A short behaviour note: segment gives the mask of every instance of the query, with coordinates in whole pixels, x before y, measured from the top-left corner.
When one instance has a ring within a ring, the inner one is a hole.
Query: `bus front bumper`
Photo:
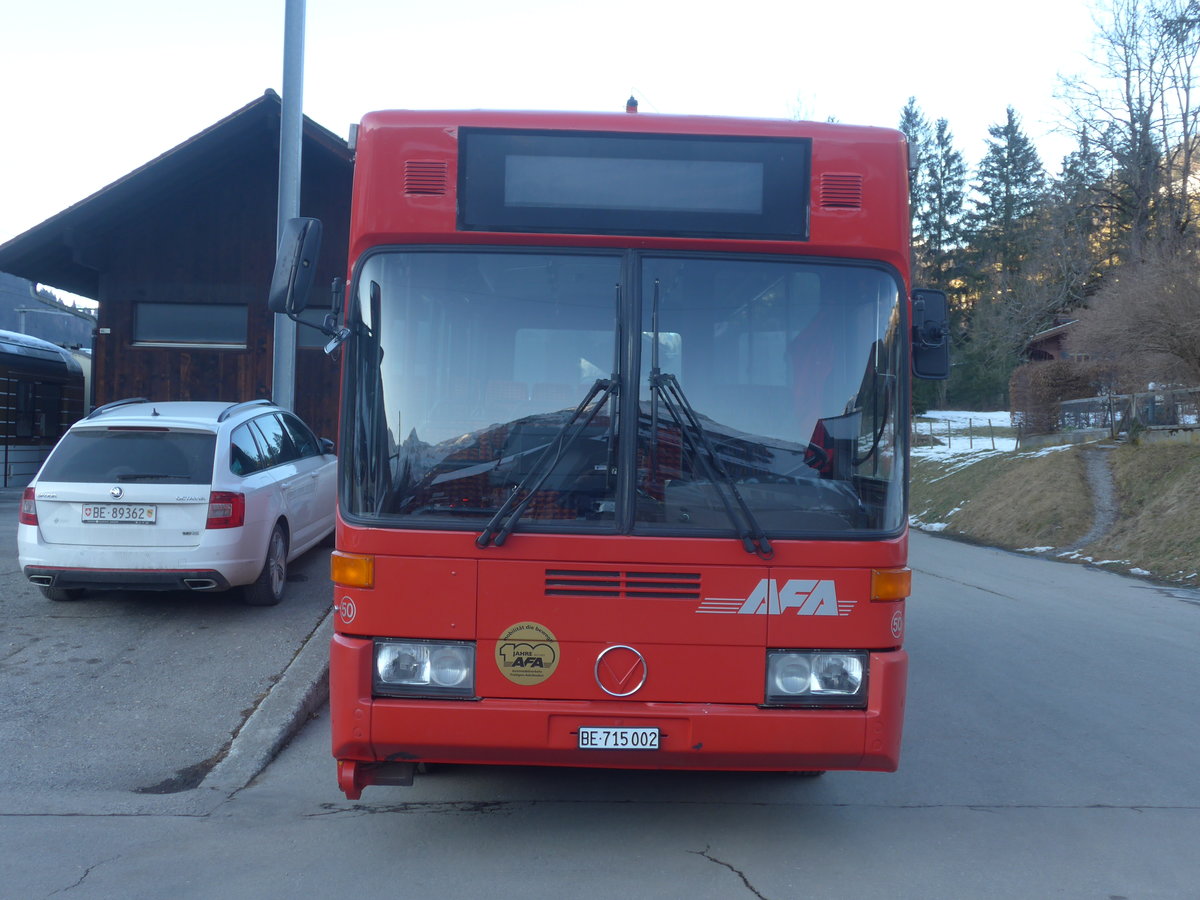
[[[417,762],[493,765],[541,765],[601,768],[750,771],[813,771],[830,770],[895,771],[899,760],[907,671],[907,655],[903,650],[871,654],[867,709],[792,709],[726,704],[504,699],[452,700],[409,700],[371,697],[369,667],[362,664],[372,642],[335,635],[332,643],[330,683],[334,756],[338,763],[339,785],[349,799],[358,799],[363,787],[373,784],[409,784]],[[580,728],[609,729],[649,728],[659,730],[657,749],[581,749]]]

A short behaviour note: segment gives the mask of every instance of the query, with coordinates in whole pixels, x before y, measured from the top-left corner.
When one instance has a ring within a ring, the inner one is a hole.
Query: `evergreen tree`
[[[1040,321],[1044,294],[1040,289],[1035,252],[1041,250],[1046,203],[1045,176],[1038,153],[1022,128],[1016,112],[1009,106],[1004,123],[991,126],[986,151],[976,173],[972,211],[967,218],[969,244],[958,279],[964,299],[957,311],[955,326],[955,368],[948,389],[949,403],[970,408],[990,407],[1006,403],[1009,377],[1019,361],[1033,322]]]
[[[1080,131],[1078,148],[1064,158],[1060,174],[1050,189],[1051,206],[1047,212],[1046,230],[1053,246],[1045,256],[1046,284],[1057,287],[1060,298],[1057,311],[1061,313],[1085,303],[1087,295],[1099,284],[1102,271],[1114,263],[1116,251],[1110,208],[1106,201],[1106,182],[1101,155],[1091,138],[1089,128]]]
[[[992,263],[1000,272],[1011,276],[1019,270],[1022,256],[1029,251],[1028,231],[1035,214],[1044,201],[1045,175],[1036,148],[1022,129],[1016,112],[1010,105],[1007,109],[1005,124],[990,126],[986,153],[980,164],[974,189],[977,193],[971,218],[974,240],[986,263]]]
[[[960,244],[962,237],[963,204],[965,197],[966,168],[962,155],[953,145],[953,138],[946,119],[939,119],[933,128],[917,106],[915,98],[910,97],[901,114],[900,129],[910,142],[910,193],[913,222],[914,274],[923,284],[945,288],[949,282],[948,264],[950,252]]]
[[[1052,189],[1054,200],[1059,204],[1073,206],[1089,206],[1094,203],[1096,190],[1103,177],[1099,152],[1091,138],[1090,130],[1085,127],[1079,134],[1079,145],[1077,149],[1066,156],[1063,160],[1061,172]]]
[[[929,204],[928,172],[924,163],[929,150],[932,134],[928,121],[917,104],[915,97],[910,97],[901,113],[898,129],[906,136],[909,146],[910,208],[912,219],[914,257],[918,255],[925,242],[922,226]],[[914,258],[914,265],[920,265]]]
[[[936,268],[942,272],[944,257],[961,244],[966,182],[966,166],[961,152],[955,148],[947,119],[938,119],[935,127],[932,148],[923,161],[927,186],[927,199],[924,207],[920,212],[920,231],[924,235],[926,247]]]

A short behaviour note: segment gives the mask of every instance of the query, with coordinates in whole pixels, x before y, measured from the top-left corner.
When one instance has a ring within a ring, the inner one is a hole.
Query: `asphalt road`
[[[310,720],[274,762],[244,789],[183,791],[217,798],[190,811],[60,815],[5,805],[0,820],[0,896],[264,898],[322,895],[405,898],[522,896],[788,899],[839,895],[860,898],[1194,898],[1200,895],[1200,779],[1196,775],[1200,728],[1200,593],[1157,588],[1140,580],[914,534],[914,598],[909,602],[907,644],[913,659],[902,770],[896,774],[832,773],[815,780],[782,775],[579,771],[475,767],[445,768],[418,778],[413,788],[368,788],[361,801],[348,803],[336,788],[325,714]],[[47,798],[85,787],[45,787]]]
[[[291,564],[285,601],[273,608],[246,607],[230,593],[94,592],[75,602],[50,602],[20,574],[15,541],[19,489],[0,490],[0,595],[4,601],[0,646],[0,760],[0,814],[35,811],[69,814],[160,812],[195,804],[191,793],[229,753],[248,718],[271,691],[329,611],[328,549],[316,548]]]

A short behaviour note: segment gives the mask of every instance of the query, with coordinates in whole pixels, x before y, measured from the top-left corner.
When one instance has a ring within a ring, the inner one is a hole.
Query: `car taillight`
[[[240,527],[244,524],[245,514],[245,494],[233,492],[212,491],[210,497],[206,529],[215,529]]]
[[[35,489],[32,487],[26,487],[23,492],[19,512],[19,523],[27,525],[38,525],[38,521],[35,494]]]

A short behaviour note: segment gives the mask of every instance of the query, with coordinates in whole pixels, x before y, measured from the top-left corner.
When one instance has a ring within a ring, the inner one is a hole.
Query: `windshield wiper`
[[[615,376],[608,379],[597,379],[585,397],[555,435],[520,482],[514,486],[505,502],[489,521],[474,543],[481,549],[492,543],[501,547],[544,482],[551,475],[565,453],[587,429],[608,400],[617,396],[617,380]],[[585,413],[591,405],[590,412]]]
[[[519,483],[514,486],[509,496],[489,521],[476,540],[476,545],[482,549],[493,543],[497,546],[502,546],[541,486],[554,471],[564,454],[588,428],[599,412],[611,398],[613,402],[608,431],[608,471],[613,472],[613,450],[615,443],[617,411],[616,406],[620,373],[620,356],[623,336],[620,312],[621,298],[621,287],[619,283],[615,287],[615,336],[612,372],[608,379],[597,379],[568,419],[563,424]],[[590,404],[592,410],[580,421]],[[524,490],[526,496],[517,503]]]
[[[675,375],[661,372],[659,365],[659,328],[658,321],[660,282],[655,279],[652,308],[652,362],[649,380],[651,392],[651,441],[652,459],[656,459],[658,439],[658,405],[660,401],[676,424],[683,439],[713,486],[746,551],[767,560],[773,556],[773,549],[765,533],[737,487],[735,479],[726,470],[707,433],[687,399]]]
[[[768,560],[773,556],[773,549],[766,535],[713,446],[707,431],[702,425],[673,374],[654,373],[650,378],[651,389],[673,419],[685,443],[713,486],[746,551]],[[657,433],[652,439],[657,442]]]

